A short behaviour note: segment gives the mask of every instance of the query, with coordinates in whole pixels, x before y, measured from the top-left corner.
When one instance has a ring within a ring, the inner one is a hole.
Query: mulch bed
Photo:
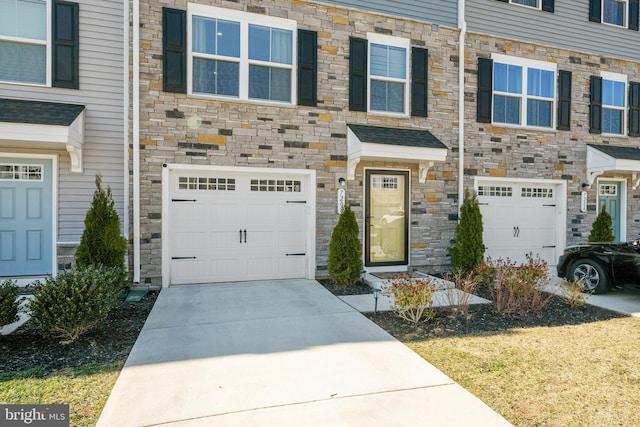
[[[556,326],[587,323],[627,316],[601,308],[589,305],[575,308],[570,307],[559,298],[554,296],[541,312],[537,313],[500,314],[494,311],[493,306],[489,304],[470,305],[468,317],[452,316],[448,308],[436,308],[436,317],[430,320],[422,321],[415,325],[399,317],[391,312],[365,313],[366,316],[399,340],[406,341],[448,336],[457,336],[502,333],[515,328],[522,328],[542,326]],[[335,287],[330,280],[320,280],[321,284],[336,295],[349,295],[352,288],[347,289]],[[484,298],[490,299],[486,289],[481,287],[477,290],[476,294]],[[371,287],[365,286],[369,289],[367,293],[371,293]]]
[[[356,284],[348,286],[341,286],[337,285],[329,279],[318,279],[318,283],[319,282],[328,290],[333,294],[337,296],[352,295],[358,295],[369,294],[373,293],[372,288],[368,285],[361,282],[357,282]]]
[[[0,336],[0,374],[12,373],[34,368],[41,370],[46,373],[68,368],[72,368],[92,363],[107,363],[125,361],[156,300],[158,292],[153,290],[140,303],[130,304],[120,300],[117,305],[109,314],[107,318],[93,329],[69,344],[63,344],[55,339],[44,339],[30,328],[28,322],[16,331],[7,336]]]

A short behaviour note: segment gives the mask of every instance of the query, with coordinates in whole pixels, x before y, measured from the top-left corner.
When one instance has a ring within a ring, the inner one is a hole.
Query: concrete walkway
[[[165,425],[180,426],[380,426],[403,425],[458,426],[506,426],[510,424],[486,405],[354,309],[341,301],[312,279],[180,287],[163,289],[120,375],[98,423],[100,427]]]

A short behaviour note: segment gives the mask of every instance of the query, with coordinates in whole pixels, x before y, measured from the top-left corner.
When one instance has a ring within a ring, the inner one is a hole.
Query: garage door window
[[[521,197],[526,198],[553,198],[553,189],[549,188],[533,187],[523,187],[521,190]]]
[[[301,192],[301,181],[297,180],[278,180],[256,179],[252,179],[250,186],[251,191],[258,192]]]
[[[202,190],[225,191],[235,191],[236,184],[235,179],[227,178],[217,178],[195,177],[190,177],[185,176],[179,177],[178,184],[178,188],[181,190]]]
[[[478,196],[503,197],[511,197],[513,192],[513,188],[505,186],[478,186]]]

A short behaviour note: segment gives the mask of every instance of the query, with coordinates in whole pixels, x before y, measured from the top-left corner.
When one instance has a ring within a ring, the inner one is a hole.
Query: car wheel
[[[605,292],[609,289],[609,279],[606,272],[599,263],[589,259],[580,259],[573,262],[570,269],[569,279],[570,278],[575,281],[581,281],[584,283],[583,290],[585,292],[591,292],[595,294],[599,294]]]

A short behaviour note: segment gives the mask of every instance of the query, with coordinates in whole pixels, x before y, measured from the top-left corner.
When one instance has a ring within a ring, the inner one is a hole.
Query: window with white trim
[[[50,61],[49,47],[50,41],[50,29],[49,0],[0,0],[0,81],[49,85],[48,73]]]
[[[189,93],[219,98],[230,98],[292,104],[293,100],[296,75],[294,67],[296,50],[296,21],[208,6],[189,4],[188,16],[190,24],[189,37]]]
[[[554,120],[557,65],[552,63],[498,55],[493,55],[493,122],[530,127],[554,128]]]
[[[368,33],[367,38],[369,45],[368,53],[369,69],[368,77],[369,111],[374,112],[408,115],[409,88],[409,54],[410,40],[401,38],[372,33]]]
[[[540,0],[509,0],[510,3],[534,8],[539,9],[541,8],[540,4]]]
[[[626,127],[626,97],[627,75],[603,72],[601,73],[602,81],[602,133],[607,134],[624,134]]]
[[[43,181],[43,166],[41,165],[8,164],[0,164],[0,181]]]
[[[505,186],[478,186],[478,196],[499,197],[512,197],[513,193],[513,187]]]
[[[628,26],[627,25],[627,20],[628,0],[602,0],[602,22],[624,27]]]

